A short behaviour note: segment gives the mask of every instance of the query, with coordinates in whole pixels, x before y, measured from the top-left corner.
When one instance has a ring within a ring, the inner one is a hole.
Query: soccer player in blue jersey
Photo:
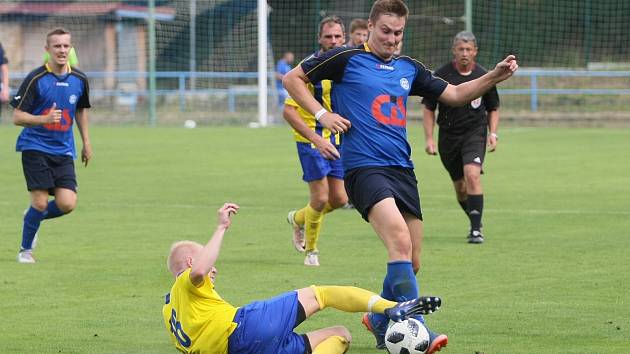
[[[296,211],[290,211],[286,218],[293,229],[293,243],[297,251],[305,253],[304,265],[309,266],[319,266],[319,251],[317,245],[324,216],[330,212],[345,205],[348,200],[343,181],[343,169],[339,152],[341,141],[341,134],[333,134],[317,122],[316,117],[312,114],[298,105],[290,96],[285,102],[283,117],[293,128],[299,158],[303,174],[303,180],[308,183],[310,199],[307,205]],[[341,47],[345,39],[343,21],[338,16],[328,16],[320,21],[318,39],[320,49],[311,56],[318,56],[334,48]],[[330,94],[332,86],[330,79],[308,84],[309,91],[328,111],[332,110]]]
[[[191,241],[179,241],[172,245],[167,262],[168,269],[175,279],[174,283],[166,297],[162,311],[164,323],[172,342],[178,350],[184,353],[217,354],[342,354],[348,350],[351,340],[350,332],[343,326],[326,327],[303,334],[294,333],[295,327],[317,312],[327,307],[349,312],[373,311],[396,321],[420,314],[427,314],[438,310],[442,300],[437,297],[423,297],[400,303],[387,300],[367,290],[349,286],[312,286],[288,292],[267,300],[256,301],[239,308],[232,306],[217,293],[215,285],[217,271],[215,264],[219,255],[225,233],[231,224],[233,215],[239,211],[239,205],[226,202],[218,211],[218,225],[210,240],[204,245]]]
[[[77,185],[74,164],[76,156],[72,125],[76,121],[82,141],[81,159],[86,167],[92,156],[92,150],[89,137],[87,108],[90,108],[88,79],[84,74],[68,64],[68,54],[72,46],[70,32],[60,27],[47,34],[45,48],[50,57],[48,61],[28,74],[11,103],[14,108],[14,124],[24,127],[17,140],[16,151],[22,152],[22,164],[27,187],[30,193],[31,203],[24,216],[22,241],[17,260],[21,263],[36,263],[33,256],[34,240],[42,220],[59,217],[71,212],[75,208],[77,199]],[[49,202],[49,194],[55,197]]]
[[[406,103],[409,95],[429,97],[454,106],[463,105],[480,96],[498,83],[510,77],[518,67],[515,57],[510,55],[484,76],[457,86],[450,85],[445,81],[435,77],[418,61],[406,56],[393,56],[402,39],[409,10],[402,0],[376,0],[372,7],[368,25],[370,34],[367,43],[362,47],[334,49],[318,57],[307,60],[287,74],[283,82],[289,93],[302,107],[315,115],[323,126],[335,132],[345,131],[342,152],[346,187],[350,200],[365,220],[369,222],[386,247],[388,254],[387,272],[383,282],[382,297],[398,301],[418,297],[418,285],[415,275],[420,269],[420,257],[423,232],[419,193],[411,159],[411,149],[406,137]],[[328,112],[310,94],[305,85],[309,82],[317,82],[327,78],[333,81],[332,102],[333,112]],[[374,334],[379,348],[385,348],[384,337],[388,322],[386,317],[372,313],[363,317],[364,324]],[[427,353],[433,353],[448,343],[447,337],[430,331],[431,341]]]

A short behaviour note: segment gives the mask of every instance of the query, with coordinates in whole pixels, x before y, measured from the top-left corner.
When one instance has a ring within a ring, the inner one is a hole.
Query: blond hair
[[[169,271],[175,276],[184,270],[188,267],[187,262],[187,257],[193,257],[197,251],[204,247],[197,242],[193,241],[185,240],[173,243],[170,249],[168,258],[167,259],[167,267]]]

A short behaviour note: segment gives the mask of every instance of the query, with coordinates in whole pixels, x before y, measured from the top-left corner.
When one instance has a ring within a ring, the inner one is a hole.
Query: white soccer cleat
[[[305,258],[304,263],[305,266],[320,266],[318,256],[319,252],[317,251],[308,251]]]
[[[29,264],[36,263],[36,262],[32,254],[32,250],[23,250],[18,253],[17,259],[18,263]]]
[[[287,217],[287,221],[291,226],[293,230],[293,235],[292,240],[295,250],[303,254],[305,250],[305,243],[304,228],[295,222],[295,215],[297,211],[293,210],[288,213]]]

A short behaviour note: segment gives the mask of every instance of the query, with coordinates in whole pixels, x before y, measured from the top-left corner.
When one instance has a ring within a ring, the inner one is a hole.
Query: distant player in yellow
[[[331,307],[348,312],[359,312],[370,311],[384,314],[393,321],[400,321],[409,317],[430,313],[439,309],[442,300],[437,297],[423,297],[400,303],[385,300],[376,294],[360,288],[343,286],[313,286],[288,292],[267,300],[253,302],[240,308],[233,307],[216,292],[214,283],[217,271],[214,265],[218,257],[224,235],[231,223],[231,216],[239,211],[239,205],[227,202],[218,211],[218,225],[213,235],[205,246],[192,241],[179,241],[172,245],[167,263],[168,268],[175,278],[175,282],[165,299],[163,318],[170,337],[177,349],[185,353],[224,354],[301,354],[305,353],[322,354],[341,354],[348,350],[351,340],[350,332],[344,326],[334,326],[316,330],[301,335],[292,331],[304,320],[320,310]]]
[[[319,266],[319,252],[317,245],[324,214],[346,205],[348,200],[343,181],[344,175],[339,150],[341,142],[339,134],[331,134],[330,130],[324,128],[320,125],[316,116],[305,110],[289,97],[285,102],[283,117],[293,128],[299,157],[303,173],[303,180],[308,183],[310,195],[309,201],[306,206],[299,210],[290,211],[286,219],[293,228],[293,240],[294,246],[298,251],[306,254],[304,264],[308,266]],[[320,49],[308,58],[315,57],[334,48],[343,46],[345,37],[343,21],[338,16],[330,16],[320,20],[318,39]],[[309,83],[308,88],[317,101],[321,103],[327,111],[332,111],[330,94],[332,81],[324,80],[319,82]]]

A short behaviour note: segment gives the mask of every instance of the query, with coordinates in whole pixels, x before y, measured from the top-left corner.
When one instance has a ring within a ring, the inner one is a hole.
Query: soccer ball
[[[426,352],[429,346],[429,334],[425,326],[419,321],[410,317],[409,319],[399,322],[395,322],[386,330],[385,341],[387,349],[390,354],[422,354]]]
[[[190,129],[192,129],[196,127],[196,122],[193,120],[186,120],[184,123],[184,127]]]

